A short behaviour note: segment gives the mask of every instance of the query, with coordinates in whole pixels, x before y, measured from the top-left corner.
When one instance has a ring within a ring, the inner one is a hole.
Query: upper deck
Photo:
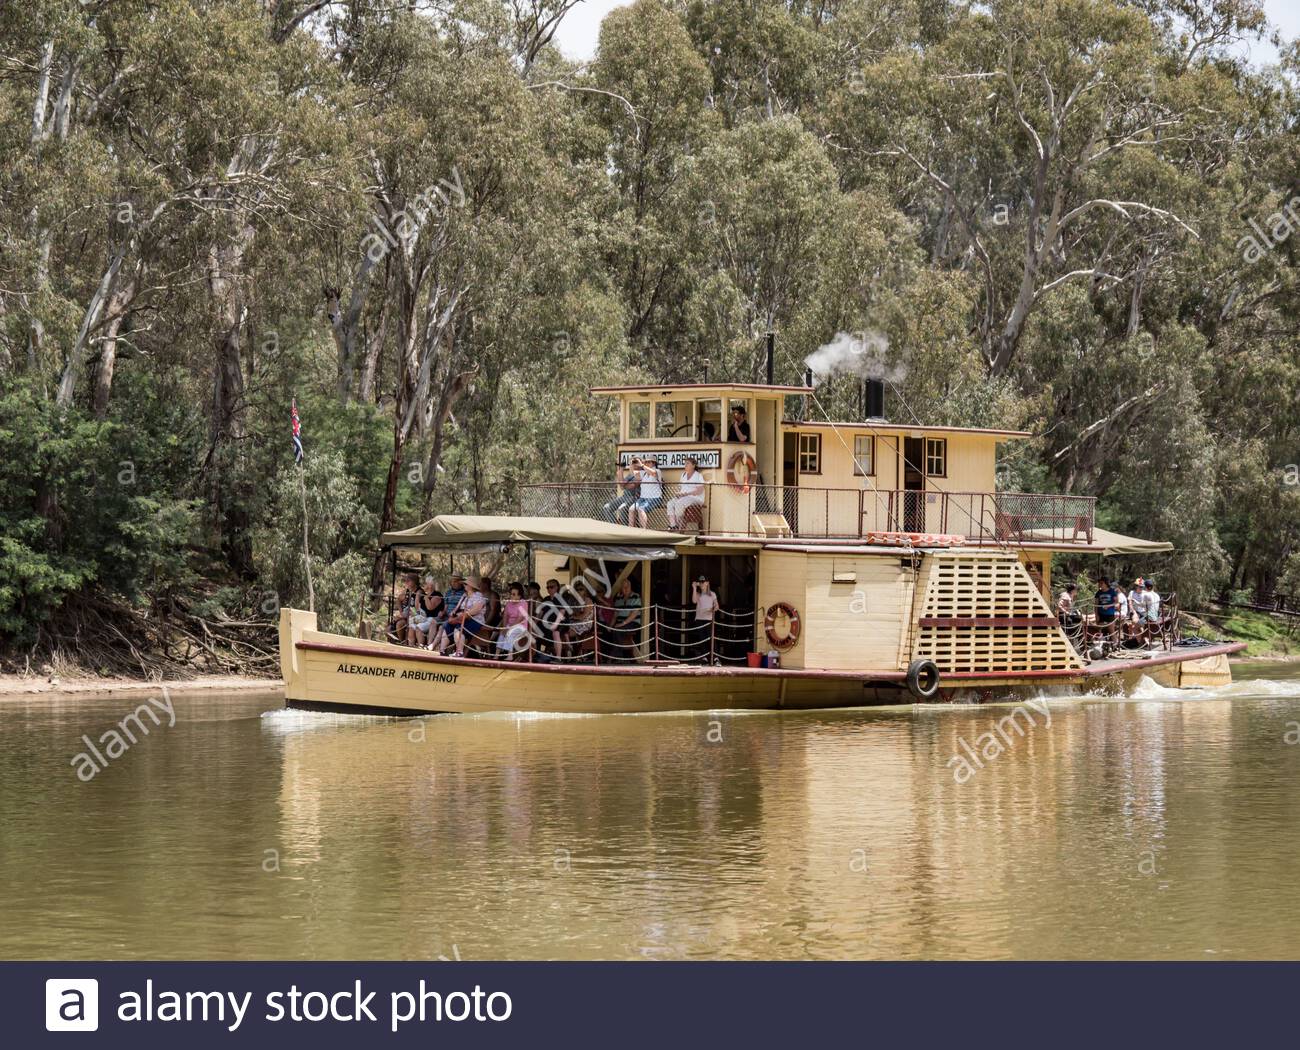
[[[892,532],[956,534],[975,544],[1088,547],[1094,540],[1095,499],[1083,496],[996,491],[997,448],[1003,442],[1029,437],[1027,431],[900,424],[877,418],[835,423],[809,419],[813,387],[720,383],[592,388],[593,393],[618,398],[617,464],[653,459],[661,470],[664,502],[678,495],[685,461],[693,458],[705,480],[702,506],[690,512],[687,524],[706,536],[747,538],[864,539],[871,533]],[[619,493],[612,463],[610,477],[525,487],[522,513],[612,519]],[[646,524],[667,528],[666,509],[657,507]]]

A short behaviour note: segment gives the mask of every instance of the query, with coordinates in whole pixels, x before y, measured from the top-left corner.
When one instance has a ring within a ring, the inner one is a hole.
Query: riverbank
[[[283,682],[279,679],[238,676],[202,676],[190,679],[148,680],[88,676],[64,677],[11,675],[0,675],[0,701],[49,693],[91,695],[95,696],[155,692],[164,687],[174,693],[213,691],[275,691],[283,688]]]
[[[1195,614],[1184,614],[1183,634],[1193,633],[1214,641],[1239,641],[1247,643],[1248,648],[1238,659],[1293,661],[1300,660],[1300,624],[1289,623],[1285,617],[1247,610],[1225,609],[1221,610],[1199,611]]]

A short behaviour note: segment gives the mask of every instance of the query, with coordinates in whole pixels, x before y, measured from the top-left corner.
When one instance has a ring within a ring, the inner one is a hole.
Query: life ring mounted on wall
[[[729,458],[727,466],[727,481],[731,488],[743,494],[748,494],[756,474],[756,463],[754,459],[749,453],[739,449]]]
[[[764,622],[766,638],[771,646],[780,652],[788,651],[797,644],[801,631],[801,621],[799,611],[787,602],[778,602],[767,608]]]

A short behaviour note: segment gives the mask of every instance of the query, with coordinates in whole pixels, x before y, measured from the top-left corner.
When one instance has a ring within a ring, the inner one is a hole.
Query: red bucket
[[[746,658],[747,666],[751,668],[758,668],[763,666],[763,659],[762,654],[754,652],[746,653]]]

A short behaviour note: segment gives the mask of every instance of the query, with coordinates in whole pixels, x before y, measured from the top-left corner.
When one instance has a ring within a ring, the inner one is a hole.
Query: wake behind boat
[[[614,480],[537,485],[526,490],[524,514],[507,516],[442,516],[381,539],[391,558],[400,641],[362,639],[320,632],[313,613],[284,608],[280,626],[281,665],[289,705],[404,713],[510,711],[605,713],[717,709],[819,708],[987,697],[1047,687],[1126,693],[1145,677],[1172,688],[1230,683],[1228,656],[1245,645],[1186,642],[1180,637],[1176,596],[1138,590],[1131,607],[1101,602],[1091,616],[1050,601],[1052,554],[1156,555],[1171,546],[1097,528],[1092,497],[996,491],[997,446],[1029,435],[1019,431],[896,425],[879,418],[884,394],[870,383],[863,390],[864,421],[832,424],[785,418],[786,397],[807,397],[812,388],[745,384],[599,388],[619,402],[618,472]],[[523,552],[528,578],[547,577],[548,593],[515,594],[489,603],[481,584],[456,578],[428,615],[407,586],[415,619],[405,620],[395,583],[401,558],[447,554],[465,561]]]

